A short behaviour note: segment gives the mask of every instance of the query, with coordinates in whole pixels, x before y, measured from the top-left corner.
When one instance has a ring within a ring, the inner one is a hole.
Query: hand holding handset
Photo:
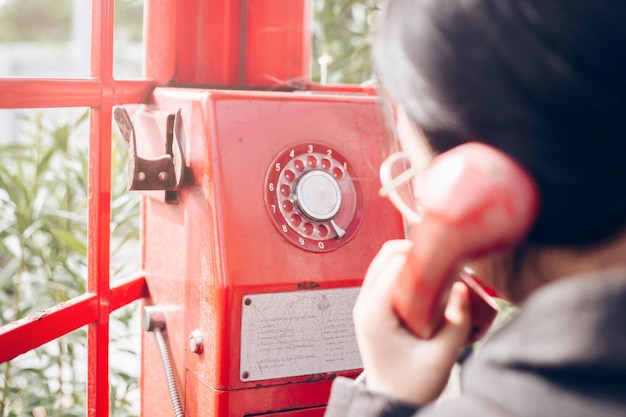
[[[394,290],[393,297],[394,308],[406,327],[419,337],[426,339],[432,337],[443,320],[445,308],[452,284],[460,278],[471,290],[472,331],[468,342],[473,342],[483,336],[497,314],[497,305],[471,274],[461,268],[462,264],[468,260],[513,247],[525,237],[535,218],[538,207],[538,192],[534,182],[526,171],[516,162],[507,155],[487,145],[478,143],[466,143],[438,156],[419,177],[417,191],[423,215],[422,221],[412,226],[409,238],[413,244]]]

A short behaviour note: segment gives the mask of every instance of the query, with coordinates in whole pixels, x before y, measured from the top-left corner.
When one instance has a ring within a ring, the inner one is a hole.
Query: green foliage
[[[339,83],[350,83],[359,84],[369,80],[373,77],[371,54],[372,38],[379,24],[382,10],[388,0],[314,0],[313,53],[313,63],[312,80],[316,82]],[[327,73],[324,78],[323,66],[327,64]]]
[[[39,113],[26,125],[25,135],[16,141],[0,148],[0,200],[3,226],[0,230],[0,253],[3,260],[2,289],[11,296],[15,307],[10,311],[4,310],[0,318],[3,324],[83,293],[85,289],[86,254],[87,164],[85,152],[80,152],[72,134],[84,119],[86,113],[74,123],[52,126]],[[43,302],[34,303],[33,297],[38,297],[47,289]]]
[[[24,127],[16,140],[0,148],[0,324],[3,325],[82,294],[86,291],[87,259],[87,212],[88,194],[87,111],[68,121],[54,123],[39,113],[25,120]],[[28,415],[69,416],[85,415],[85,386],[86,374],[85,329],[80,329],[0,366],[0,417]],[[137,243],[138,236],[138,196],[126,191],[124,150],[118,149],[122,140],[113,140],[112,225],[111,260]],[[136,375],[118,374],[112,365],[112,389],[117,394],[112,399],[112,410],[129,410],[130,406],[123,401],[136,386]],[[113,316],[112,323],[123,335],[112,337],[111,351],[115,353],[115,341],[118,337],[122,340],[128,336],[134,309]],[[112,262],[113,273],[130,272],[128,262]]]

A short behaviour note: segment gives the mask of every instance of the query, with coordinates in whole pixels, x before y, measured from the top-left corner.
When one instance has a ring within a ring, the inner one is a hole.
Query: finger
[[[441,331],[440,337],[447,340],[452,349],[463,347],[468,339],[471,328],[471,313],[469,288],[464,284],[460,282],[456,282],[452,288],[445,312],[445,323]]]
[[[364,280],[362,284],[362,292],[369,291],[383,275],[383,271],[387,268],[390,258],[399,254],[406,255],[412,246],[412,242],[408,240],[391,240],[384,243],[378,253],[371,262],[369,266]]]
[[[385,261],[380,263],[380,268],[375,267],[369,270],[366,279],[367,283],[366,287],[361,290],[354,306],[353,313],[355,324],[359,327],[363,326],[371,329],[375,327],[377,323],[386,323],[386,328],[389,324],[397,322],[391,301],[391,293],[397,277],[406,260],[406,256],[402,251],[398,252],[392,250],[383,254],[380,259]]]

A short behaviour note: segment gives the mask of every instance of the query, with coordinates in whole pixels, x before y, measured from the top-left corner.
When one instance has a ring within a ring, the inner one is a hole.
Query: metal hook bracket
[[[151,159],[143,158],[137,155],[137,147],[135,130],[128,112],[122,107],[114,109],[114,118],[123,137],[128,147],[129,154],[128,169],[128,190],[163,190],[167,193],[178,190],[182,184],[184,175],[185,164],[182,144],[179,136],[180,132],[181,114],[180,109],[174,114],[168,114],[166,125],[165,154]]]

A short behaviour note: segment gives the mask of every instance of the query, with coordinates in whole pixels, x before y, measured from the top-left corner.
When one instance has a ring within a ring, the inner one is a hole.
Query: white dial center
[[[341,206],[342,200],[340,187],[334,177],[327,172],[320,170],[312,170],[302,175],[297,184],[296,191],[296,200],[300,208],[304,214],[314,220],[321,221],[331,220],[337,213]]]

